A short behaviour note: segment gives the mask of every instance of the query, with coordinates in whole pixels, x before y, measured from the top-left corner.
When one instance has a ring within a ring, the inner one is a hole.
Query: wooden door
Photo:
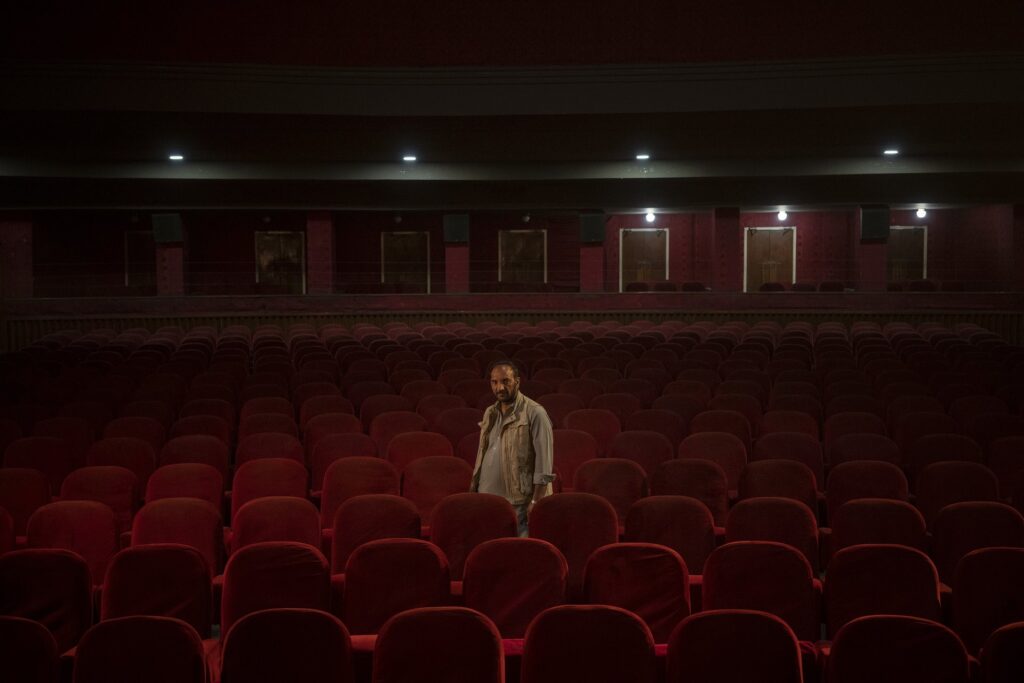
[[[305,233],[300,231],[256,231],[255,236],[256,263],[257,267],[256,278],[259,293],[292,294],[305,294]]]
[[[668,279],[668,231],[664,229],[626,229],[621,231],[620,262],[620,291],[624,291],[626,285],[633,282],[645,282],[664,281]]]
[[[903,282],[927,278],[926,263],[927,228],[923,226],[892,226],[887,244],[887,277],[889,282]]]
[[[782,227],[780,228],[745,228],[745,249],[746,259],[744,277],[745,284],[744,292],[756,292],[765,282],[776,282],[790,284],[796,279],[794,250],[795,240],[795,227]]]
[[[403,292],[430,293],[429,233],[425,231],[397,231],[381,233],[381,265],[382,269],[381,282],[386,285],[390,285]]]
[[[547,253],[546,230],[499,230],[499,256],[498,279],[499,283],[509,283],[541,285],[547,282]]]

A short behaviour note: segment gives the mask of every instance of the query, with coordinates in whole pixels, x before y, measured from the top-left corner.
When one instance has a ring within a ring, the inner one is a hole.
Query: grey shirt
[[[483,457],[481,465],[479,483],[479,492],[493,494],[507,497],[507,490],[501,469],[500,459],[501,435],[504,419],[496,419],[489,438],[489,446]]]

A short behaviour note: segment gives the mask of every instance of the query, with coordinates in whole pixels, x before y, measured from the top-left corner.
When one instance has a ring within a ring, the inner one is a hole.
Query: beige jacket
[[[550,492],[549,484],[554,480],[553,465],[553,437],[551,421],[543,407],[520,392],[509,415],[503,416],[496,402],[487,408],[480,423],[481,433],[470,491],[478,491],[483,455],[488,451],[490,438],[496,419],[502,419],[501,467],[506,489],[506,498],[514,505],[528,504],[533,498],[535,486],[544,486],[547,490],[540,492],[537,499]]]

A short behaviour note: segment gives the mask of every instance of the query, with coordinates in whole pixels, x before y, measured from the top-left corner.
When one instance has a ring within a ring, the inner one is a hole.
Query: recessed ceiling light
[[[900,153],[898,149],[891,148],[889,149],[885,149],[883,152],[884,155],[889,156],[895,156],[899,154]]]
[[[414,155],[404,155],[402,159],[406,162],[416,162],[418,158]]]
[[[916,212],[916,216],[919,218],[923,218],[927,216],[927,212],[926,209],[922,208],[918,208]]]
[[[636,154],[635,159],[641,161],[650,159],[650,154],[644,153],[638,153],[640,154]]]
[[[653,211],[648,211],[645,216],[645,218],[646,222],[651,223],[655,222],[656,217]]]
[[[171,161],[183,161],[185,157],[181,154],[174,153],[176,154],[170,154],[167,158]]]
[[[785,220],[788,218],[788,214],[786,210],[782,209],[778,211],[777,216],[778,220],[783,221],[781,220]]]

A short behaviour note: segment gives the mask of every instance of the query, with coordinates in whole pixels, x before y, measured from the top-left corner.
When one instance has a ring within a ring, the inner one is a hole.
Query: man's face
[[[498,401],[505,403],[512,403],[516,399],[520,382],[514,375],[512,368],[508,366],[498,366],[491,370],[490,379],[491,389]]]

